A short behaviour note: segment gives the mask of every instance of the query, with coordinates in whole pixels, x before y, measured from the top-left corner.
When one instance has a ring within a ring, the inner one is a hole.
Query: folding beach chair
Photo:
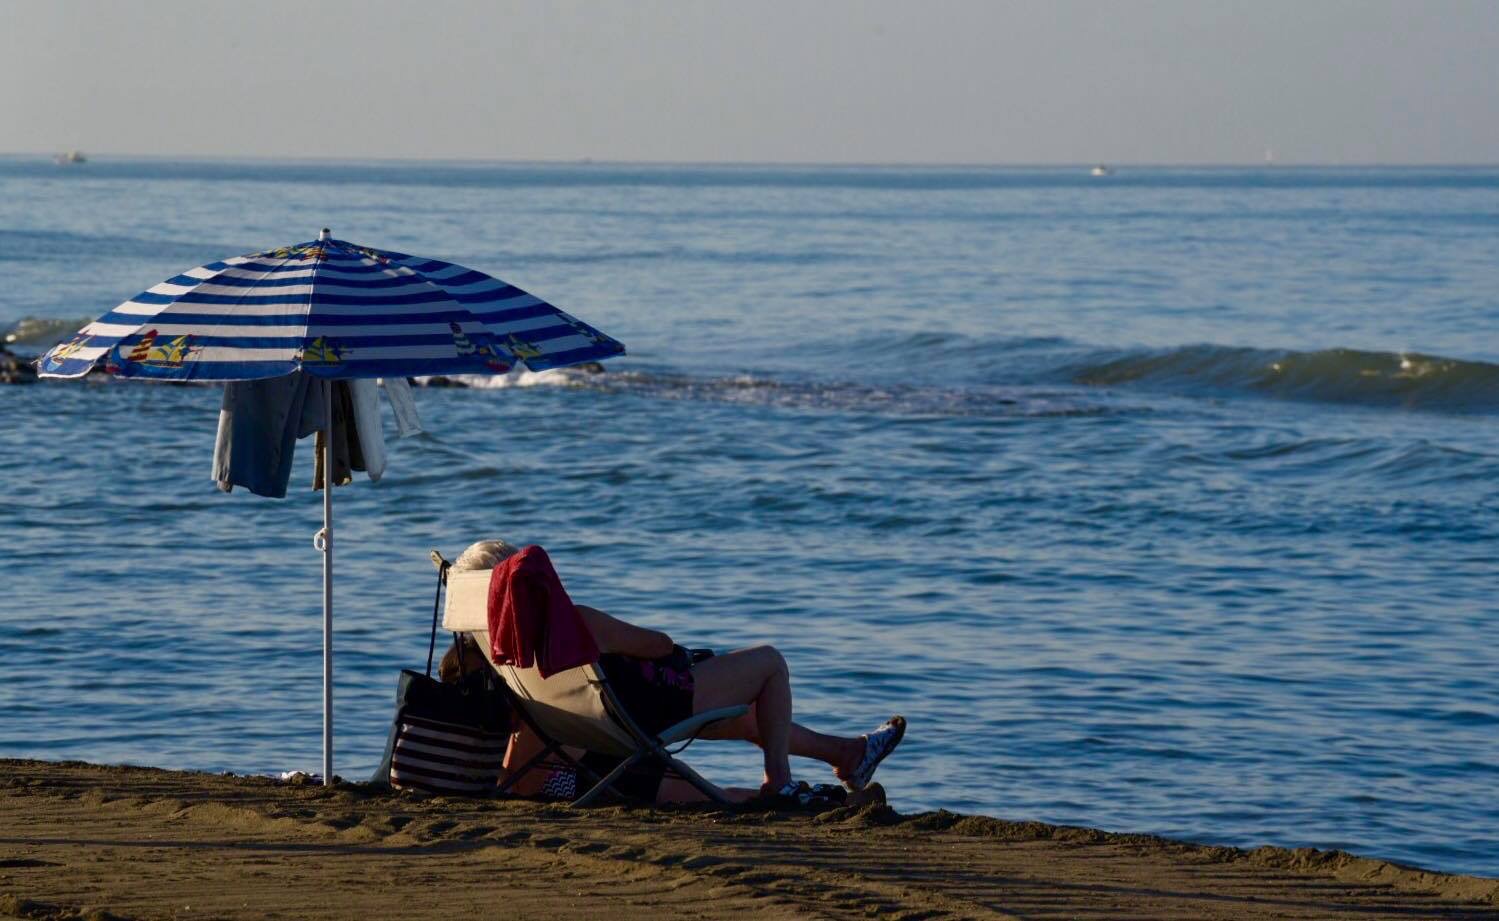
[[[494,664],[491,657],[487,613],[490,570],[454,571],[436,550],[431,557],[444,575],[447,592],[443,620],[444,629],[470,637],[499,674],[510,697],[513,711],[543,742],[544,750],[513,772],[497,790],[505,793],[521,776],[549,759],[559,759],[577,771],[580,782],[588,778],[594,785],[575,800],[572,806],[586,806],[607,791],[620,795],[613,785],[633,766],[652,757],[664,765],[668,774],[681,777],[713,801],[726,802],[720,792],[666,749],[670,745],[691,740],[710,724],[742,716],[750,710],[746,704],[721,708],[694,715],[652,736],[641,729],[622,705],[596,662],[542,678],[537,669]],[[562,748],[568,746],[624,759],[606,776],[600,778]]]

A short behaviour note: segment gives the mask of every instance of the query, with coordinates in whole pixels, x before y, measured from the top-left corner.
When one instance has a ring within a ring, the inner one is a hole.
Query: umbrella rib
[[[303,323],[303,348],[299,349],[294,359],[296,370],[305,371],[303,366],[305,358],[307,342],[311,329],[318,270],[324,260],[325,246],[333,241],[327,239],[328,231],[326,227],[320,234],[319,241],[325,245],[316,247],[314,260],[309,277]],[[331,398],[327,405],[327,411],[330,415],[329,421],[328,438],[331,443]],[[331,471],[325,467],[325,478],[331,477]],[[324,489],[328,489],[329,485],[325,480]]]

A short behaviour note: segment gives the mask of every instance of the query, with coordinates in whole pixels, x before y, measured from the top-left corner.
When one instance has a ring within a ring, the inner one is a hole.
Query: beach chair
[[[743,716],[750,709],[744,704],[699,713],[653,736],[643,731],[621,704],[596,662],[542,678],[537,669],[494,664],[491,657],[487,613],[490,570],[456,571],[434,550],[431,557],[445,578],[446,595],[442,627],[472,639],[501,678],[516,716],[541,738],[545,749],[511,774],[497,791],[503,793],[528,771],[554,758],[577,770],[581,788],[586,778],[593,785],[571,804],[584,807],[608,791],[620,797],[613,785],[633,766],[653,757],[666,767],[667,774],[687,781],[712,801],[727,802],[718,790],[676,757],[666,746],[692,740],[710,724]],[[601,778],[563,750],[564,745],[624,759],[609,774]]]

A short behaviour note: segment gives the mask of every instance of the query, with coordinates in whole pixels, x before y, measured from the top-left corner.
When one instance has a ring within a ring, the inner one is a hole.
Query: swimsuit
[[[611,653],[599,656],[599,666],[621,704],[642,731],[654,736],[663,730],[690,717],[693,713],[694,683],[691,654],[681,646],[675,646],[670,655],[652,659],[642,659]],[[649,803],[655,802],[660,783],[665,773],[665,765],[654,757],[647,757],[632,767],[615,784],[617,790],[625,795]],[[602,777],[611,771],[622,759],[590,752],[582,758],[584,765]]]
[[[674,646],[672,654],[654,659],[643,659],[610,653],[599,656],[599,664],[620,702],[631,717],[644,732],[655,735],[693,715],[694,682],[690,652],[680,646]]]

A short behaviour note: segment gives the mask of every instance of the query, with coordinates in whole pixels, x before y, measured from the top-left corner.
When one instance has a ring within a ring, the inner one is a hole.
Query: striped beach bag
[[[416,671],[403,670],[398,683],[397,710],[390,734],[387,783],[396,789],[413,788],[433,793],[487,796],[497,785],[510,735],[504,699],[478,675],[469,676],[458,684],[445,684]]]
[[[434,793],[482,796],[491,794],[497,786],[510,735],[510,712],[508,699],[489,669],[465,670],[462,650],[465,640],[456,633],[458,680],[449,684],[431,677],[439,604],[449,565],[434,553],[438,577],[426,674],[403,669],[398,680],[396,711],[382,762],[373,781],[399,789],[416,789]]]

